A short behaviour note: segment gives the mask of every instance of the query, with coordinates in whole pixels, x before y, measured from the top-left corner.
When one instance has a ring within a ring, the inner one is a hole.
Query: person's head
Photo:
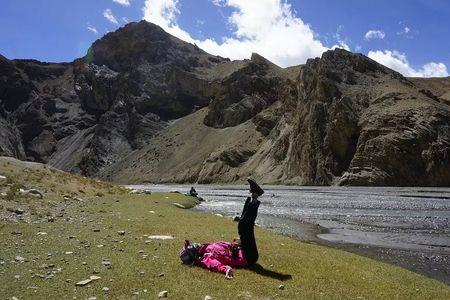
[[[253,198],[256,199],[263,194],[264,194],[264,190],[253,180],[249,178],[247,180],[250,186],[250,192]]]
[[[198,257],[199,253],[200,244],[196,243],[190,243],[189,239],[184,241],[184,245],[180,250],[179,254],[181,260],[183,264],[190,265],[194,264],[197,257]]]

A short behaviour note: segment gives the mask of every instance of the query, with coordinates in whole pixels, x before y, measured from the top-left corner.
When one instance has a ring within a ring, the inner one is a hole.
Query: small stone
[[[146,289],[144,289],[143,292],[146,293],[149,291]]]
[[[214,215],[219,217],[223,217],[223,215],[218,213],[214,214]]]
[[[20,300],[16,297],[14,296],[10,298],[12,299],[10,300]]]
[[[18,215],[20,215],[24,214],[25,211],[23,209],[19,208],[18,208],[14,210],[14,213]]]
[[[20,256],[17,256],[13,259],[17,262],[22,263],[26,261],[26,259]]]
[[[285,286],[281,284],[277,287],[279,288],[277,289],[284,290]]]
[[[101,279],[101,277],[93,275],[91,277],[90,275],[90,280],[93,281]]]
[[[157,277],[162,277],[166,274],[163,273],[161,273],[157,275],[159,276]]]
[[[82,265],[87,265],[87,263],[86,262],[82,262]]]
[[[172,239],[175,237],[168,235],[152,235],[148,236],[149,239],[153,239],[166,240]]]
[[[144,250],[139,250],[138,253],[144,253]]]
[[[102,291],[105,293],[109,292],[110,289],[108,287],[104,287],[103,286]]]
[[[111,266],[111,262],[107,260],[102,260],[102,265],[107,266],[105,267],[110,267]]]
[[[158,298],[167,298],[168,294],[168,291],[162,291],[158,294]]]
[[[69,283],[73,280],[70,279],[66,279],[65,282]]]
[[[92,279],[86,279],[81,281],[80,281],[75,284],[77,286],[84,286],[92,282]]]
[[[41,199],[43,198],[43,193],[36,189],[29,189],[31,190],[27,190],[23,192],[27,194],[38,198]]]
[[[46,232],[38,232],[37,235],[42,235],[40,236],[44,235],[48,235],[47,234]]]
[[[204,299],[205,300],[213,300],[211,299],[213,298],[208,295],[206,295]]]
[[[179,203],[173,203],[173,205],[177,207],[182,209],[186,209],[187,208],[183,205]]]
[[[124,230],[121,230],[117,231],[118,234],[123,236],[124,234],[125,236],[125,231]]]
[[[95,247],[100,248],[104,247],[104,245],[100,244]]]
[[[70,255],[74,253],[72,251],[68,251],[64,253],[67,255]]]
[[[20,279],[20,275],[15,275],[14,278],[16,279]]]
[[[97,297],[91,297],[89,298],[87,299],[89,300],[97,300]]]

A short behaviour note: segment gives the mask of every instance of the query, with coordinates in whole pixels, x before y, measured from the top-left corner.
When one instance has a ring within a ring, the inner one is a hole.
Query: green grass
[[[234,280],[226,280],[222,274],[214,273],[200,268],[181,265],[177,253],[185,238],[198,242],[229,241],[236,237],[236,223],[229,219],[175,207],[172,203],[177,202],[184,205],[192,204],[192,199],[176,193],[145,195],[107,195],[69,207],[67,214],[72,220],[58,219],[53,223],[0,222],[0,259],[4,260],[4,265],[0,267],[0,299],[16,296],[20,299],[83,299],[95,296],[99,299],[156,299],[159,291],[168,290],[170,299],[203,299],[206,294],[215,299],[450,299],[450,289],[444,284],[400,268],[349,253],[316,245],[303,243],[256,228],[256,233],[260,254],[260,264],[267,269],[280,273],[291,275],[292,279],[285,282],[244,269],[236,270]],[[89,277],[95,272],[102,278],[84,287],[75,287],[76,282]],[[161,234],[174,235],[174,240],[153,240],[147,243],[144,235],[156,235]],[[42,279],[32,274],[43,274],[62,268],[52,279]],[[30,261],[23,263],[12,262],[18,254]],[[113,263],[110,269],[102,265],[102,257]],[[55,264],[53,269],[40,269],[42,264]],[[107,296],[102,291],[102,287],[111,288]],[[118,235],[118,230],[126,230],[125,236]],[[281,283],[286,287],[283,291],[278,288]],[[36,235],[45,231],[48,235]],[[75,252],[66,256],[66,251]],[[13,236],[12,232],[22,232]],[[21,275],[15,280],[14,275]]]
[[[0,157],[0,175],[7,177],[0,180],[0,217],[6,217],[13,220],[16,216],[12,213],[16,208],[20,208],[24,210],[23,218],[30,221],[37,221],[43,218],[57,215],[65,205],[65,198],[89,199],[106,195],[118,195],[126,193],[125,189],[109,183],[99,181],[81,176],[60,171],[45,165],[22,162],[11,158]],[[25,193],[21,193],[20,190],[37,189],[45,195],[42,200]]]

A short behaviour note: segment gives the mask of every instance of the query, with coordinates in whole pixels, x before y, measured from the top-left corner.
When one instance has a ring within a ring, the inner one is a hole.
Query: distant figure
[[[198,193],[197,192],[194,188],[195,187],[191,187],[190,192],[189,190],[189,195],[194,197],[198,197]]]
[[[186,239],[183,247],[180,251],[180,257],[183,263],[189,265],[195,264],[213,271],[224,273],[226,278],[230,279],[233,278],[233,267],[248,267],[254,265],[257,261],[259,257],[254,234],[254,227],[260,202],[258,199],[264,192],[255,181],[248,179],[250,186],[250,190],[251,196],[246,199],[238,225],[238,232],[240,239],[236,239],[232,242],[218,242],[201,244],[193,243]]]

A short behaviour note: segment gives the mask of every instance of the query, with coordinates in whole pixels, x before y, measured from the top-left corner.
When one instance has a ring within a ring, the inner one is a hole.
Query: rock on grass
[[[91,276],[90,277],[90,278],[80,281],[75,284],[77,286],[84,286],[94,281],[101,279],[101,277],[97,276],[93,276],[95,275]]]
[[[168,291],[162,291],[158,294],[158,298],[167,298],[168,296]]]
[[[173,203],[173,205],[177,207],[182,209],[186,209],[187,208],[183,205],[179,203],[175,203],[177,202]]]
[[[13,259],[17,262],[22,263],[26,261],[26,259],[20,256],[17,256]]]

